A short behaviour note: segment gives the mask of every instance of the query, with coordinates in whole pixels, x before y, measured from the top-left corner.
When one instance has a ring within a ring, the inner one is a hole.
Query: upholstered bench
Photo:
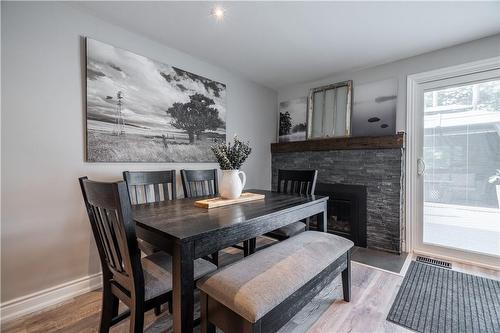
[[[197,286],[201,293],[201,332],[215,332],[215,326],[226,332],[275,332],[289,320],[320,291],[334,279],[338,274],[342,273],[343,294],[345,302],[350,300],[350,253],[354,243],[349,240],[327,233],[312,231],[307,231],[260,251],[233,264],[225,267],[199,280]]]

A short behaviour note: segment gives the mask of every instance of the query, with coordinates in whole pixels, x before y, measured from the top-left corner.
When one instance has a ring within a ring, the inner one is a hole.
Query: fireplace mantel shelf
[[[286,153],[293,152],[316,151],[343,150],[366,149],[391,149],[404,148],[404,132],[400,132],[394,135],[371,137],[345,137],[333,138],[315,139],[303,141],[280,143],[271,143],[271,153]]]

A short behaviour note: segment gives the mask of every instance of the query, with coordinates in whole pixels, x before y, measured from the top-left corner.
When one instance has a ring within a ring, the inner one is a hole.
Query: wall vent
[[[451,263],[449,262],[444,261],[422,256],[417,256],[416,261],[444,268],[451,269],[452,267]]]

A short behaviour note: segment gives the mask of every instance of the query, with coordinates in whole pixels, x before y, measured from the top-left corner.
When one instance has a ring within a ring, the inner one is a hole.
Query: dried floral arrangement
[[[251,149],[248,142],[244,142],[240,140],[237,136],[235,136],[233,145],[231,142],[225,143],[218,143],[211,147],[211,151],[212,150],[220,166],[221,170],[239,170],[241,166],[251,153]]]

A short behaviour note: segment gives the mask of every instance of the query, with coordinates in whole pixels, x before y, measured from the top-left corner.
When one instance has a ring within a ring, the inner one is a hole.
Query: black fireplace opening
[[[316,187],[315,194],[329,196],[327,207],[328,212],[327,221],[327,232],[335,234],[347,238],[353,241],[356,246],[367,247],[366,225],[367,221],[367,193],[366,186],[358,185],[334,184],[318,183]]]

